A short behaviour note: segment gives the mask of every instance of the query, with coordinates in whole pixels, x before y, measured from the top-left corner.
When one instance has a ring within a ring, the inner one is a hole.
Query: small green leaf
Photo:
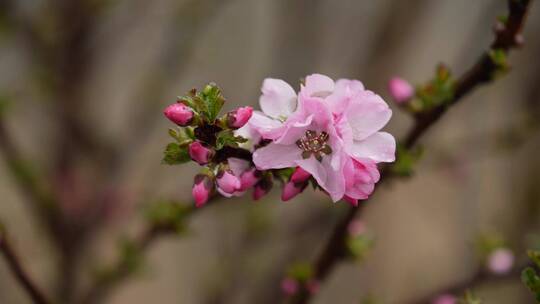
[[[290,178],[294,172],[295,170],[295,168],[283,168],[285,169],[280,169],[273,171],[274,176],[284,182],[286,182],[290,180]]]
[[[490,77],[495,78],[504,74],[509,71],[510,67],[508,60],[506,51],[502,49],[491,49],[488,53],[488,55],[490,59],[495,66],[496,68],[494,72]]]
[[[206,114],[209,122],[213,123],[219,114],[225,102],[225,100],[221,94],[220,88],[214,83],[208,83],[200,94],[200,96],[205,103],[207,110]]]
[[[171,143],[166,146],[164,153],[164,156],[162,162],[166,164],[171,165],[181,164],[187,162],[191,159],[189,155],[188,149],[187,145],[181,145],[177,143]]]
[[[178,233],[184,232],[187,227],[186,221],[187,217],[193,209],[190,205],[169,201],[162,201],[151,204],[147,209],[145,213],[146,217],[151,224],[155,227],[159,227],[172,230]]]
[[[396,154],[396,159],[395,163],[391,167],[392,172],[400,176],[410,177],[413,173],[414,165],[416,164],[423,154],[423,150],[422,147],[417,147],[411,150],[406,149],[403,145],[398,144]]]
[[[540,267],[540,251],[532,250],[528,250],[527,253],[530,259],[534,262],[537,267]]]
[[[305,282],[309,280],[313,275],[313,268],[311,264],[306,262],[300,262],[292,265],[287,272],[288,277],[295,279],[300,282]]]
[[[453,99],[455,88],[455,81],[448,67],[442,64],[437,66],[435,77],[425,85],[417,86],[415,97],[410,104],[411,111],[418,112],[426,111],[449,102]]]
[[[477,297],[470,291],[466,291],[464,297],[458,302],[461,304],[481,304],[481,300]]]
[[[366,235],[359,235],[361,236],[350,237],[346,240],[346,244],[348,251],[349,255],[356,260],[360,261],[364,260],[369,251],[373,248],[374,242],[373,238]]]
[[[237,147],[239,146],[239,143],[243,143],[247,141],[248,140],[240,136],[235,136],[233,130],[229,129],[228,129],[220,131],[216,135],[216,149],[219,150],[226,146]]]

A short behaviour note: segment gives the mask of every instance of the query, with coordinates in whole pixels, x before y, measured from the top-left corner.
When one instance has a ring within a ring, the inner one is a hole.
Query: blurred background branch
[[[321,239],[339,222],[342,231],[358,211],[379,235],[375,251],[361,271],[349,265],[332,276],[316,299],[319,303],[348,301],[374,289],[390,302],[405,299],[419,299],[435,290],[437,282],[416,287],[393,273],[397,262],[413,265],[414,270],[403,269],[403,276],[426,274],[421,265],[424,250],[447,262],[427,274],[451,282],[466,282],[477,275],[467,272],[470,248],[463,245],[467,237],[486,226],[501,210],[515,210],[502,220],[515,237],[523,242],[523,231],[536,226],[538,197],[527,195],[528,208],[502,206],[523,190],[517,180],[525,179],[533,185],[539,174],[532,163],[539,136],[517,110],[530,114],[538,100],[538,77],[531,77],[536,65],[530,63],[537,51],[538,9],[529,30],[527,47],[517,60],[515,70],[489,92],[474,93],[475,103],[466,103],[453,111],[457,113],[438,123],[437,138],[426,137],[431,151],[405,190],[396,184],[376,196],[381,201],[365,210],[350,211],[343,204],[329,207],[326,196],[308,191],[293,204],[221,202],[191,220],[193,207],[174,202],[160,202],[161,197],[178,197],[186,203],[195,168],[157,166],[165,135],[161,108],[182,92],[212,80],[223,86],[229,107],[240,104],[256,104],[263,77],[283,78],[292,84],[309,73],[320,72],[336,77],[357,78],[384,97],[384,82],[398,72],[414,81],[422,79],[442,57],[459,71],[472,65],[471,55],[481,52],[488,43],[485,30],[502,6],[501,1],[375,1],[205,1],[46,0],[24,1],[0,0],[0,99],[7,95],[8,105],[0,117],[0,148],[6,164],[0,179],[0,193],[14,203],[0,206],[14,238],[25,240],[20,251],[27,267],[59,303],[147,303],[159,295],[162,302],[276,303],[285,266],[319,252]],[[459,100],[475,86],[500,53],[486,53],[473,71],[459,80],[454,100]],[[405,144],[410,147],[447,110],[445,105],[420,114]],[[492,46],[492,50],[513,46],[522,19],[515,10]],[[26,295],[19,296],[10,275],[0,267],[1,303],[25,303]],[[342,257],[340,233],[329,257],[321,257],[317,276],[325,277]],[[390,131],[401,136],[409,123],[407,115],[394,115]],[[187,220],[199,236],[174,243],[160,236],[187,234]],[[139,202],[150,202],[151,213],[143,218],[132,216]],[[513,171],[515,183],[501,182],[510,170],[500,164],[522,161]],[[153,280],[123,281],[140,274],[150,275]],[[242,219],[261,217],[265,219],[253,226]],[[528,100],[524,110],[515,108],[516,100]],[[119,251],[116,239],[125,233],[136,237],[122,239]],[[508,146],[498,147],[498,133]],[[401,243],[399,250],[389,248],[389,243]],[[19,209],[18,195],[28,203]],[[145,261],[155,272],[143,272]],[[434,243],[445,251],[429,250]],[[93,263],[106,272],[96,274]],[[497,190],[482,188],[492,183]],[[444,247],[437,233],[445,236]],[[461,176],[449,178],[448,171]],[[440,185],[450,188],[451,196]]]

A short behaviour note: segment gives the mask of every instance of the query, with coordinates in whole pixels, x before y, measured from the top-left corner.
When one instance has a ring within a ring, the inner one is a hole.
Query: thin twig
[[[479,269],[474,275],[466,279],[432,293],[420,299],[408,302],[410,304],[429,304],[438,296],[444,294],[462,295],[469,289],[479,285],[484,284],[505,281],[511,279],[518,279],[524,268],[533,266],[532,262],[528,261],[515,267],[510,271],[504,274],[494,274],[483,268]]]
[[[11,245],[7,236],[7,234],[3,226],[0,223],[0,251],[4,257],[10,269],[18,282],[28,294],[32,300],[36,304],[47,304],[51,303],[40,289],[30,277],[21,264],[21,262],[18,257]]]
[[[92,283],[87,292],[84,293],[79,303],[86,304],[100,303],[114,288],[130,277],[133,273],[130,269],[128,262],[124,259],[121,256],[114,264],[106,278],[98,279]],[[134,238],[132,250],[140,257],[144,257],[153,244],[160,238],[164,236],[176,233],[176,228],[171,222],[171,225],[158,225],[154,224],[146,227]],[[220,201],[223,197],[215,195],[206,203],[205,208],[197,208],[192,205],[185,216],[190,217],[202,210],[206,209],[209,205],[213,205]]]
[[[447,102],[428,111],[419,113],[415,117],[415,123],[403,142],[405,148],[412,149],[418,141],[447,111],[451,106],[456,104],[466,95],[470,93],[480,85],[491,81],[494,73],[498,68],[492,60],[488,51],[483,54],[477,63],[456,82],[454,96]],[[330,238],[317,258],[314,263],[314,279],[321,281],[325,279],[338,261],[344,257],[345,249],[345,240],[348,225],[363,209],[367,201],[364,201],[359,207],[350,209],[345,216],[336,225]],[[501,50],[506,53],[517,45],[516,37],[520,34],[531,0],[508,0],[509,16],[504,29],[496,33],[495,40],[492,44],[490,50]],[[303,289],[298,295],[290,299],[290,303],[297,304],[304,304],[310,302],[311,294]],[[391,167],[384,167],[380,183],[395,177],[389,169]]]

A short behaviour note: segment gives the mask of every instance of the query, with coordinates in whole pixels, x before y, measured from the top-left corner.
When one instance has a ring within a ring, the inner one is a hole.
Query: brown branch
[[[480,85],[489,82],[498,68],[492,60],[488,51],[483,54],[477,63],[456,82],[454,95],[452,99],[428,111],[419,113],[415,117],[415,123],[403,142],[406,149],[412,149],[418,141],[447,111],[453,105],[459,102],[464,97]],[[348,226],[358,213],[361,213],[367,201],[365,201],[357,208],[351,208],[344,217],[336,225],[330,238],[317,258],[314,263],[314,279],[321,281],[325,279],[336,264],[345,256],[345,241]],[[508,0],[509,17],[503,30],[497,32],[495,40],[492,44],[490,50],[501,50],[506,53],[512,48],[517,46],[516,37],[520,34],[531,0]],[[290,299],[290,303],[299,304],[304,304],[310,301],[312,295],[303,289],[298,295]],[[395,177],[389,169],[391,167],[384,167],[380,183]]]
[[[478,270],[474,275],[464,280],[441,289],[417,300],[411,301],[406,303],[413,304],[430,304],[438,296],[443,294],[462,295],[469,289],[479,285],[505,281],[511,279],[519,279],[522,271],[527,267],[533,267],[533,263],[528,261],[515,267],[507,273],[503,274],[494,274],[483,268]]]
[[[130,277],[133,273],[130,268],[129,262],[120,257],[114,264],[106,278],[99,278],[92,283],[87,292],[85,292],[78,303],[87,304],[99,303],[117,286]],[[151,224],[144,228],[134,240],[132,245],[132,249],[138,256],[143,257],[157,240],[163,236],[176,234],[177,229],[173,223],[168,224]],[[223,197],[215,194],[207,203],[204,208],[197,208],[193,205],[187,210],[186,219],[203,210],[209,205],[213,205],[220,201]]]
[[[21,262],[12,247],[7,236],[7,234],[3,226],[0,223],[0,251],[4,257],[10,269],[18,282],[28,294],[32,298],[33,303],[40,304],[47,304],[51,303],[40,289],[32,280],[21,264]]]

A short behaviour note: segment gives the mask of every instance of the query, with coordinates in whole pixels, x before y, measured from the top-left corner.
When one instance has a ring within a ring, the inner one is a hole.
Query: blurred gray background
[[[71,100],[84,124],[106,142],[122,146],[123,165],[110,174],[122,190],[122,203],[109,202],[111,220],[104,221],[82,257],[80,275],[83,286],[90,270],[97,264],[115,260],[117,238],[137,232],[143,223],[139,206],[156,198],[175,198],[190,202],[192,177],[199,169],[195,164],[168,166],[160,164],[162,149],[168,143],[167,128],[172,126],[162,115],[162,109],[190,89],[212,81],[220,85],[228,101],[226,111],[242,104],[257,107],[261,83],[265,77],[282,78],[298,88],[299,79],[315,71],[336,78],[356,78],[391,102],[386,89],[388,79],[397,74],[418,85],[431,78],[438,63],[445,62],[457,76],[471,66],[493,39],[492,27],[497,16],[506,13],[505,0],[427,0],[403,1],[313,0],[211,0],[178,1],[112,0],[94,24],[84,78],[79,78],[77,100]],[[383,303],[405,303],[469,277],[479,267],[473,242],[482,233],[502,234],[522,259],[529,235],[538,227],[538,214],[531,212],[540,201],[539,133],[528,128],[529,119],[538,119],[540,91],[540,6],[534,2],[524,33],[525,47],[510,56],[512,71],[495,83],[481,88],[448,113],[424,138],[425,153],[412,178],[384,185],[366,209],[365,221],[376,238],[376,246],[364,263],[340,263],[313,303],[358,303],[368,294],[376,295]],[[191,219],[189,232],[184,236],[163,238],[151,249],[143,271],[115,289],[105,303],[277,303],[280,295],[279,283],[287,266],[294,261],[308,261],[317,254],[345,205],[334,205],[323,195],[309,190],[289,203],[280,202],[277,188],[260,202],[252,202],[249,196],[226,200],[200,211]],[[0,40],[0,91],[14,98],[6,123],[23,152],[42,169],[47,170],[62,130],[48,100],[46,91],[37,79],[32,51],[17,34],[5,34]],[[23,193],[18,189],[4,162],[0,162],[0,215],[32,276],[47,290],[52,289],[55,275],[55,254],[40,225],[23,201]],[[517,279],[474,288],[486,303],[533,303],[532,297]],[[0,265],[0,303],[30,303],[2,261]],[[387,130],[400,139],[412,120],[392,104],[395,112]],[[36,19],[46,3],[37,0],[17,1],[17,14]],[[79,172],[92,171],[86,159],[75,159]],[[93,206],[70,206],[76,219]],[[90,172],[83,178],[87,185],[99,182]]]

